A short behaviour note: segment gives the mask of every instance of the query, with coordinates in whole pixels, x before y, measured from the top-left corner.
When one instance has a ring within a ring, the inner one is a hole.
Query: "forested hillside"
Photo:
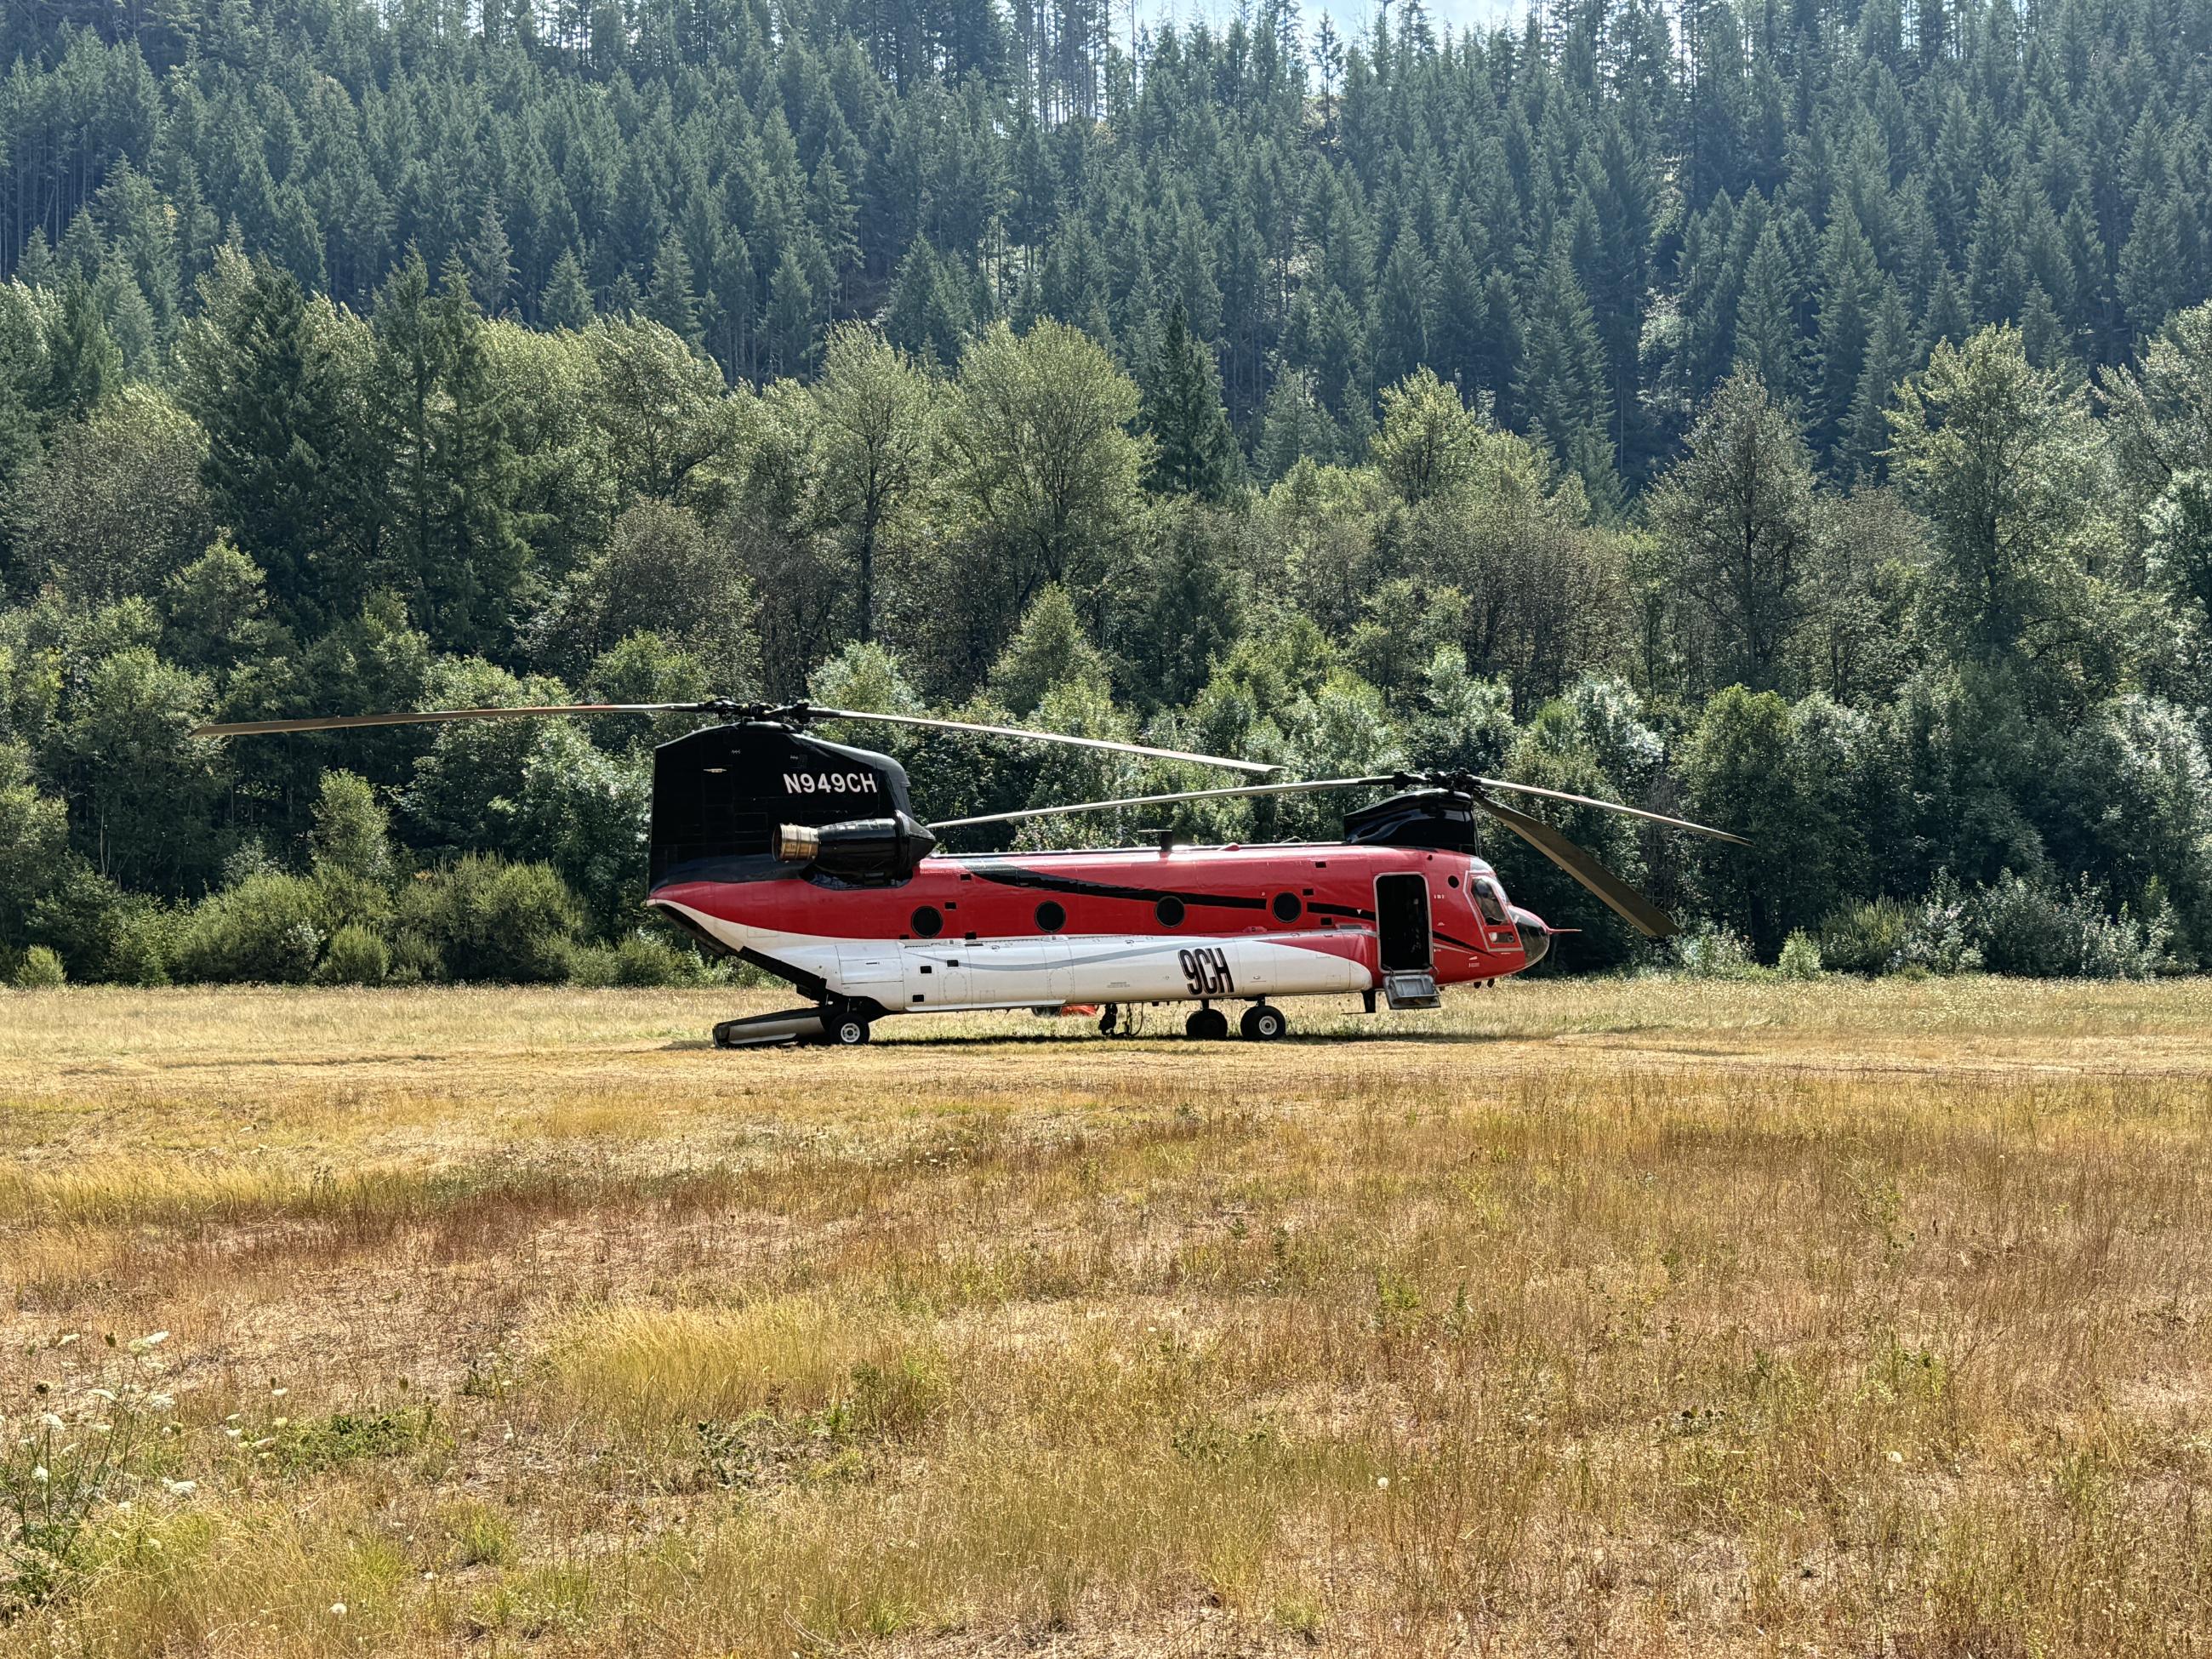
[[[1402,4],[1354,40],[1278,4],[1223,31],[1112,37],[1103,9],[631,0],[597,4],[46,0],[0,21],[0,971],[85,979],[649,976],[675,966],[635,929],[646,750],[669,731],[569,723],[203,744],[197,720],[479,702],[797,693],[1171,738],[1324,772],[1458,763],[1687,811],[1756,836],[1755,850],[1690,848],[1576,814],[1569,831],[1715,933],[1686,952],[1707,967],[1807,934],[1834,967],[2153,972],[2212,951],[2212,695],[2204,658],[2212,601],[2212,3],[1863,6],[1560,5],[1510,32],[1452,38]],[[1170,774],[934,743],[904,750],[928,815],[1133,789]],[[1589,932],[1571,964],[1629,962],[1630,941],[1552,871],[1498,852],[1516,895]],[[1220,836],[1319,832],[1345,803],[1315,799],[1191,817]]]

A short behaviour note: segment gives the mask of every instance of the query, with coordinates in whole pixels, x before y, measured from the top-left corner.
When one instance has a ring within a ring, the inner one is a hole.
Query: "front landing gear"
[[[1241,1034],[1249,1040],[1272,1041],[1282,1037],[1287,1031],[1287,1020],[1280,1010],[1262,1002],[1250,1006],[1243,1016],[1240,1024]]]
[[[1228,1036],[1228,1024],[1224,1015],[1211,1006],[1205,1006],[1189,1014],[1186,1023],[1187,1036],[1193,1039],[1202,1041],[1220,1041]]]

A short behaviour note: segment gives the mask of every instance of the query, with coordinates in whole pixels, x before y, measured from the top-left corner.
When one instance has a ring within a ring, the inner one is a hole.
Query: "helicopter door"
[[[1385,973],[1428,971],[1431,965],[1431,945],[1427,881],[1424,875],[1407,873],[1379,876],[1375,882],[1381,969]]]

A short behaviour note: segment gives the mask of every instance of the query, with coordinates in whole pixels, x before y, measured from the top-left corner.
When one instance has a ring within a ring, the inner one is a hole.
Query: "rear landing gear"
[[[1225,1016],[1217,1010],[1207,1006],[1192,1012],[1186,1021],[1186,1033],[1191,1038],[1202,1041],[1220,1041],[1228,1036],[1228,1024]]]
[[[864,1044],[869,1040],[870,1030],[868,1024],[856,1015],[847,1014],[827,1021],[823,1041],[832,1047],[855,1047]]]
[[[1244,1038],[1258,1041],[1273,1041],[1284,1036],[1287,1030],[1287,1021],[1281,1010],[1261,1002],[1249,1007],[1242,1017],[1240,1029]]]

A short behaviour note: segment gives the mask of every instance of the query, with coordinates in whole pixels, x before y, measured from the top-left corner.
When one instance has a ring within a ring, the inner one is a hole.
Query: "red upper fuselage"
[[[844,886],[800,878],[739,883],[674,883],[655,890],[654,899],[742,931],[752,946],[771,958],[792,953],[802,941],[874,941],[935,945],[1060,938],[1079,945],[1085,936],[1157,939],[1162,946],[1229,939],[1320,952],[1364,966],[1370,985],[1403,962],[1383,960],[1376,879],[1418,874],[1425,883],[1429,965],[1439,983],[1465,983],[1516,972],[1528,963],[1522,939],[1490,865],[1462,851],[1335,842],[930,856],[909,879],[888,886]]]

